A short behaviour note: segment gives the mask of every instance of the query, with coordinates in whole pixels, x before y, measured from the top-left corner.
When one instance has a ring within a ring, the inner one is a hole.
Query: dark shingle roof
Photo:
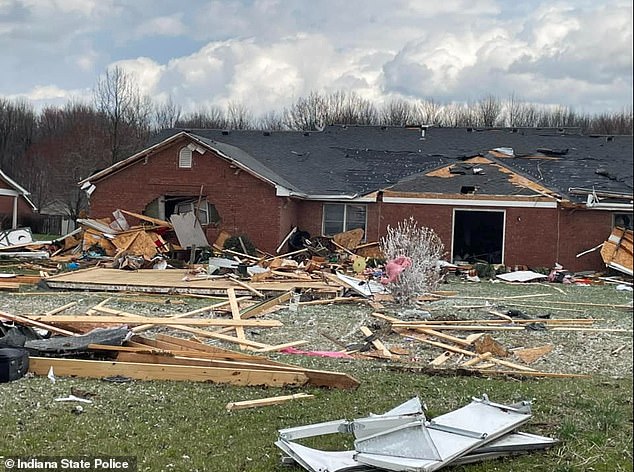
[[[186,130],[191,134],[266,178],[299,193],[315,196],[360,195],[389,187],[408,177],[480,154],[485,155],[491,150],[504,147],[513,149],[515,157],[498,159],[499,163],[549,188],[565,195],[570,187],[594,188],[598,190],[632,194],[632,136],[586,136],[566,130],[530,128],[522,129],[502,129],[428,128],[423,137],[420,128],[357,126],[339,126],[335,125],[318,132],[302,132],[290,131],[268,132],[248,130]],[[151,144],[159,142],[183,130],[164,130]],[[501,176],[491,173],[489,186],[498,187]],[[524,157],[541,155],[552,159],[528,159]],[[410,191],[430,191],[428,188]]]

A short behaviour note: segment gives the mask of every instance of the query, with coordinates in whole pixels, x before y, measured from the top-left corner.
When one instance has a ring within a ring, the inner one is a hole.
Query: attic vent
[[[474,194],[476,190],[476,187],[474,186],[462,186],[460,192],[462,194]]]
[[[192,150],[187,146],[184,147],[179,150],[179,168],[191,168],[192,166]]]
[[[229,131],[225,130],[224,130],[220,133],[223,135],[229,135]]]
[[[607,136],[606,138],[606,142],[607,141],[609,142],[614,140],[614,136]]]
[[[263,134],[265,136],[269,136],[272,134],[268,131],[264,131]]]
[[[511,131],[511,133],[518,133],[518,129],[516,128],[512,128]]]
[[[466,131],[470,133],[471,132],[473,132],[473,128],[469,127],[465,129],[467,130]]]
[[[310,133],[308,132],[304,132],[303,135],[304,136],[308,137],[309,135],[310,137]]]

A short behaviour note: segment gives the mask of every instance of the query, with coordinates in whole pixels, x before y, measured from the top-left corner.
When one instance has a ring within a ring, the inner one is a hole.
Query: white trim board
[[[451,199],[421,198],[413,198],[393,197],[383,196],[383,203],[397,203],[423,205],[440,205],[481,207],[532,208],[548,208],[557,209],[557,202],[531,201],[499,200]]]

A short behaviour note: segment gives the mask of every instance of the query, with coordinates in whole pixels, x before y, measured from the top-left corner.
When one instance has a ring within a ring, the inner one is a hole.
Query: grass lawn
[[[234,387],[192,382],[133,382],[116,384],[100,380],[62,378],[53,384],[46,378],[26,378],[0,385],[0,456],[116,455],[137,457],[139,471],[199,471],[228,472],[251,471],[303,471],[299,468],[280,464],[280,452],[274,445],[278,429],[340,419],[352,419],[383,412],[417,395],[425,402],[432,417],[453,410],[486,393],[492,401],[502,403],[533,399],[533,419],[521,430],[561,439],[560,443],[548,451],[464,466],[442,469],[455,472],[524,471],[572,472],[632,470],[632,376],[612,377],[598,374],[588,378],[522,380],[498,378],[432,376],[395,370],[379,360],[346,360],[285,356],[282,361],[318,368],[347,372],[359,379],[362,385],[355,391],[330,390],[313,388],[291,389]],[[281,405],[229,412],[225,410],[226,403],[296,393],[313,393],[314,398],[292,401]],[[352,446],[352,437],[337,435],[312,439],[307,445],[327,449],[340,449]],[[56,402],[56,398],[69,396],[73,387],[94,393],[93,404],[81,404],[84,413],[74,413],[76,403]]]

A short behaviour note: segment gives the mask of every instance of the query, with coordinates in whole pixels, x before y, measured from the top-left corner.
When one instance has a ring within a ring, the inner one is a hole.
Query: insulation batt
[[[394,282],[399,276],[402,271],[408,267],[410,267],[412,262],[410,258],[405,256],[400,256],[396,258],[387,262],[385,269],[386,277],[381,278],[380,282],[385,285]]]

